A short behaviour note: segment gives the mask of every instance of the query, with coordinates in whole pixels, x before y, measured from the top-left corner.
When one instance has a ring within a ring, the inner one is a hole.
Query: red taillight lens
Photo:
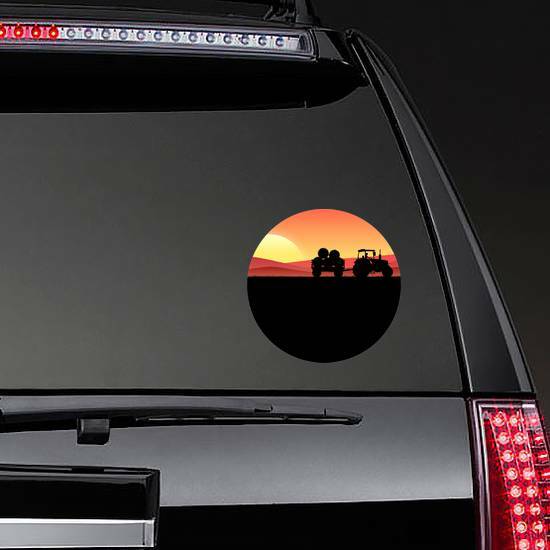
[[[539,550],[550,549],[550,463],[548,447],[542,421],[535,402],[476,402],[474,406],[479,437],[478,442],[482,485],[483,517],[482,525],[485,545],[484,550]]]

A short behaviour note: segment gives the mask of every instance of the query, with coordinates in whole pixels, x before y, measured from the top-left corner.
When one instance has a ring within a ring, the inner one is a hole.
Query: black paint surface
[[[304,548],[337,548],[434,549],[447,548],[469,550],[475,547],[475,515],[473,501],[464,499],[423,501],[400,501],[380,503],[339,503],[307,505],[230,506],[178,508],[165,508],[161,510],[159,530],[159,549],[180,548],[182,537],[195,548],[210,548],[214,545],[227,546],[237,542],[240,548],[261,548],[267,540],[274,547],[287,548],[299,544]]]

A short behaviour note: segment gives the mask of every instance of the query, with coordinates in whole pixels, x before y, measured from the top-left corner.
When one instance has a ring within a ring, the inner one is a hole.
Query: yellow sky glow
[[[303,259],[303,254],[296,244],[289,239],[280,235],[268,233],[260,243],[254,254],[254,257],[278,261],[286,263],[299,261]]]

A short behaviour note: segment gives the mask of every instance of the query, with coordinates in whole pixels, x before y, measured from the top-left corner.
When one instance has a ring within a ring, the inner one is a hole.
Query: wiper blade
[[[225,424],[267,424],[356,425],[362,421],[362,414],[322,408],[291,406],[281,406],[244,398],[170,396],[124,395],[67,395],[63,396],[5,396],[0,398],[0,431],[22,431],[79,428],[79,442],[86,442],[85,433],[102,433],[106,443],[110,427],[125,427],[158,425]]]
[[[282,418],[311,420],[332,418],[342,423],[357,424],[362,418],[360,414],[321,408],[292,406],[284,407],[245,398],[168,396],[126,395],[68,395],[66,396],[5,396],[0,398],[0,425],[9,423],[69,420],[77,418],[104,418],[131,417],[136,419],[153,418],[252,418]]]

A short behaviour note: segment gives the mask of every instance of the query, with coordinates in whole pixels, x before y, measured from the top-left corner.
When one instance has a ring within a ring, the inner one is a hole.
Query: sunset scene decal
[[[342,211],[330,209],[318,209],[304,212],[290,217],[275,226],[262,240],[255,251],[248,270],[248,277],[312,277],[312,260],[318,256],[319,249],[323,247],[330,251],[338,250],[345,263],[344,277],[354,277],[353,268],[358,256],[358,251],[367,249],[374,250],[377,258],[379,254],[392,267],[393,277],[400,277],[400,270],[391,246],[377,229],[364,220],[352,214]],[[368,275],[374,277],[382,276],[382,272],[373,272]],[[332,276],[331,272],[322,272],[321,277]]]
[[[388,242],[376,228],[365,220],[351,213],[330,209],[318,209],[298,213],[278,223],[261,238],[249,264],[247,285],[250,307],[257,324],[268,340],[282,351],[301,360],[320,363],[335,363],[349,360],[363,353],[382,338],[392,323],[398,308],[401,289],[401,273],[394,251]]]

